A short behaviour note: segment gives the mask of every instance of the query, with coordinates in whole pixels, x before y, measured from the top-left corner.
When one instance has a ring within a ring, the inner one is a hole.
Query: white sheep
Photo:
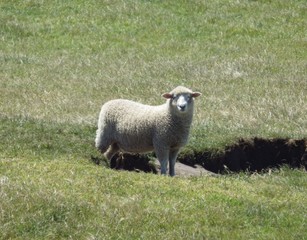
[[[169,163],[169,172],[170,176],[174,176],[176,172],[174,168],[177,156],[181,147],[183,147],[187,142],[193,115],[194,99],[202,94],[198,92],[194,92],[187,88],[179,86],[170,92],[161,95],[167,99],[166,103],[158,106],[153,106],[145,105],[128,100],[120,99],[112,100],[104,104],[101,109],[98,122],[98,128],[96,135],[95,145],[104,155],[109,161],[118,151],[134,153],[141,153],[154,151],[161,165],[161,174],[166,174],[168,161]]]

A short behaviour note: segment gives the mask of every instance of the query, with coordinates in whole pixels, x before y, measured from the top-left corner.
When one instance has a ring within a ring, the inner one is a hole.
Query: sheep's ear
[[[193,92],[192,95],[193,98],[195,98],[201,95],[201,93],[199,92]]]
[[[165,93],[161,95],[163,96],[161,97],[165,97],[163,98],[169,99],[173,98],[173,94],[169,93]]]

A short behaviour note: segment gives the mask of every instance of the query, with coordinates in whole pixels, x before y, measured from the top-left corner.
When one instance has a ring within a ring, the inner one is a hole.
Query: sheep
[[[102,107],[99,115],[98,124],[98,128],[96,132],[95,147],[110,161],[117,152],[142,153],[154,151],[161,165],[161,174],[166,175],[168,161],[169,163],[169,176],[175,176],[175,162],[180,149],[186,145],[193,116],[194,98],[200,96],[201,92],[195,92],[183,86],[178,86],[170,92],[162,95],[166,100],[166,103],[156,106],[151,106],[124,99],[117,99],[106,102]]]

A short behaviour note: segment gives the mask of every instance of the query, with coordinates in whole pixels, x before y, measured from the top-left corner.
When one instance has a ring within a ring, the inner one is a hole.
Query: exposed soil
[[[180,156],[178,160],[181,162],[189,165],[194,164],[198,164],[202,166],[206,169],[213,172],[218,173],[237,172],[242,171],[259,172],[271,168],[277,168],[283,165],[288,165],[293,168],[305,167],[307,171],[307,139],[296,140],[292,139],[269,139],[255,138],[247,140],[241,139],[235,144],[231,146],[227,146],[223,152],[224,153],[215,154],[211,152],[198,152],[194,153],[194,156]]]
[[[247,140],[241,139],[235,144],[231,146],[227,146],[222,153],[217,153],[214,151],[194,152],[192,151],[180,154],[177,160],[176,166],[176,175],[183,176],[197,176],[218,173],[223,174],[231,172],[247,171],[254,172],[258,172],[272,168],[277,168],[283,165],[288,165],[293,168],[299,168],[304,167],[307,171],[307,139],[293,140],[295,139],[269,139],[256,138]],[[159,171],[159,164],[152,154],[144,155],[119,154],[113,158],[109,166],[114,169],[134,171],[140,171],[149,172],[157,174]],[[97,158],[92,160],[97,162]]]

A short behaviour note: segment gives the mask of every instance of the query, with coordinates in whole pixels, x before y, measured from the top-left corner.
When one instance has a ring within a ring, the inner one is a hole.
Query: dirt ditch
[[[290,139],[270,139],[254,138],[249,140],[241,139],[235,144],[226,147],[224,151],[221,153],[214,154],[208,151],[204,152],[195,152],[193,156],[180,156],[179,161],[188,165],[199,164],[204,168],[215,173],[221,173],[245,171],[258,172],[271,168],[277,168],[283,165],[288,165],[293,168],[305,167],[307,170],[307,140],[305,139],[298,140]]]
[[[214,174],[214,173],[223,174],[231,172],[238,172],[242,171],[259,172],[272,168],[277,168],[283,165],[287,165],[293,168],[299,168],[304,167],[307,171],[307,139],[301,139],[297,140],[293,139],[272,139],[254,138],[249,140],[241,139],[235,144],[227,147],[222,152],[210,151],[196,152],[192,151],[183,151],[179,156],[177,160],[176,169],[177,175],[189,176],[193,175]],[[159,171],[159,165],[153,154],[142,155],[138,154],[134,155],[128,154],[119,154],[113,158],[110,164],[111,168],[120,170],[139,171],[149,172],[157,174]],[[97,163],[97,159],[93,160]]]

